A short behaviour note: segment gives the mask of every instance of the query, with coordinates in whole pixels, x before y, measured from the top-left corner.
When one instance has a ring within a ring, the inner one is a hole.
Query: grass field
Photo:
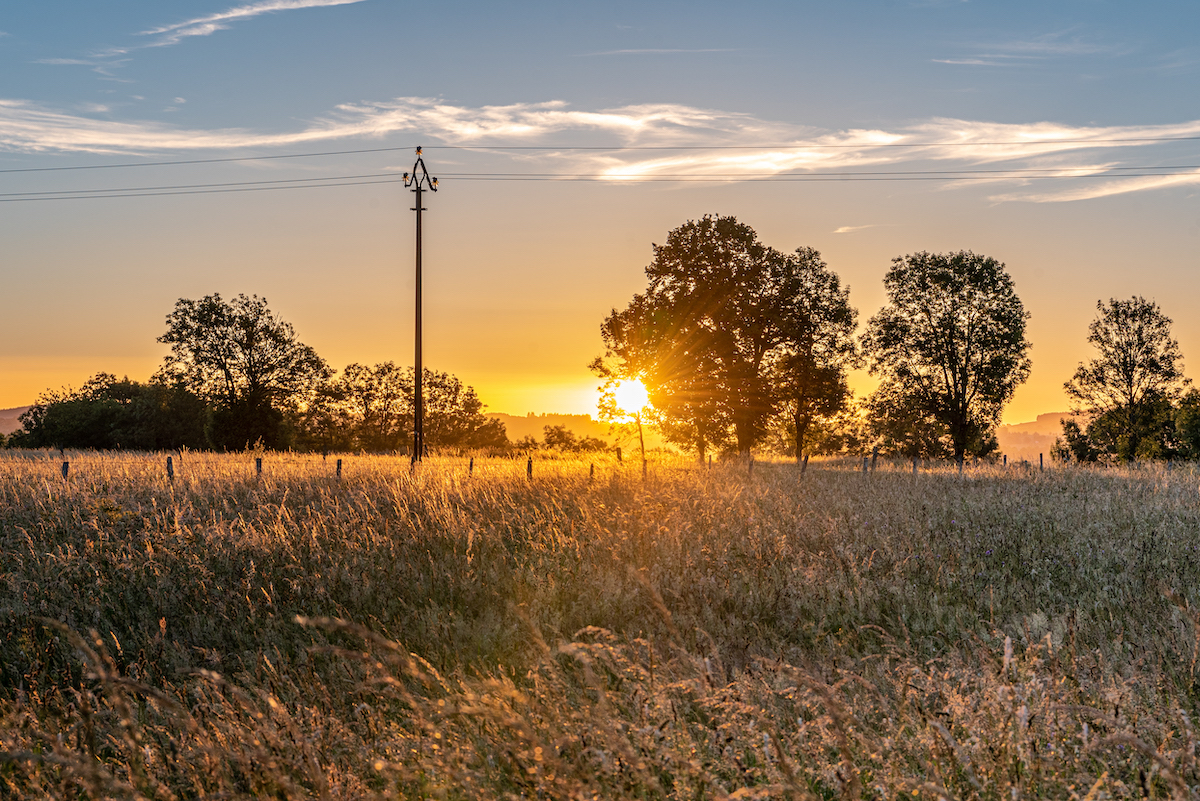
[[[643,482],[637,464],[592,460],[538,459],[528,480],[525,460],[482,459],[433,458],[411,473],[405,458],[343,456],[343,476],[335,478],[334,458],[267,453],[260,478],[249,455],[176,454],[174,482],[165,477],[165,455],[69,454],[70,478],[62,479],[58,452],[0,454],[0,798],[852,798],[1189,798],[1200,783],[1196,754],[1200,581],[1200,487],[1193,471],[995,468],[922,471],[884,464],[868,476],[838,462],[813,463],[802,478],[793,464],[724,464],[708,469],[662,457]]]

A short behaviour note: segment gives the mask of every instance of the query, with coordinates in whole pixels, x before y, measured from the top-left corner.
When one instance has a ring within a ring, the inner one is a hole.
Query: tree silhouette
[[[808,434],[815,421],[833,416],[845,409],[850,396],[846,373],[848,368],[859,364],[860,358],[854,339],[858,313],[849,303],[849,288],[841,286],[838,276],[829,269],[814,248],[798,248],[788,259],[780,297],[778,326],[782,335],[777,351],[772,354],[772,380],[794,439],[794,456],[799,461],[809,444]]]
[[[167,384],[181,384],[214,405],[209,437],[213,445],[227,449],[242,448],[259,441],[268,448],[287,445],[283,424],[284,410],[298,405],[331,370],[312,348],[299,342],[291,325],[277,318],[267,307],[267,299],[240,294],[228,302],[215,293],[198,300],[180,299],[166,319],[168,331],[157,339],[172,348],[156,378]]]
[[[1065,390],[1080,411],[1092,418],[1087,436],[1107,453],[1123,460],[1162,455],[1166,447],[1164,429],[1173,424],[1172,402],[1179,398],[1185,385],[1178,343],[1170,335],[1171,321],[1154,302],[1139,296],[1125,300],[1097,301],[1098,316],[1089,326],[1088,342],[1096,348],[1097,356],[1085,364],[1080,363],[1072,379],[1064,384]]]
[[[1031,370],[1025,328],[1028,316],[1002,263],[992,258],[965,251],[946,254],[919,253],[896,258],[884,281],[889,303],[869,321],[863,347],[870,360],[870,370],[884,379],[871,401],[880,433],[918,431],[909,444],[927,440],[922,449],[944,442],[950,455],[960,463],[967,454],[983,455],[995,447],[994,431],[1003,407]]]
[[[838,378],[853,347],[845,330],[853,331],[854,313],[846,302],[847,296],[813,250],[803,248],[790,257],[760,243],[753,229],[732,217],[706,216],[671,230],[664,245],[654,245],[654,260],[645,270],[650,283],[645,293],[635,295],[626,310],[613,311],[600,328],[606,353],[591,364],[609,387],[622,379],[639,378],[646,386],[653,409],[650,416],[668,440],[696,448],[702,460],[710,447],[725,444],[731,433],[739,452],[745,454],[762,438],[780,402],[793,402],[802,421],[840,403],[828,399],[842,391]],[[825,313],[841,314],[845,319],[836,321]]]

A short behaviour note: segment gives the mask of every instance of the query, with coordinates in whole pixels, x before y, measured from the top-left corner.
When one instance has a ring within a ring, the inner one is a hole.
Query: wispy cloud
[[[882,227],[878,224],[866,224],[868,225],[848,226],[842,226],[832,231],[833,234],[846,234],[877,227]]]
[[[995,170],[970,175],[975,186],[981,179],[1009,189],[996,200],[1066,201],[1200,183],[1200,171],[1178,175],[1120,175],[1115,170],[1152,162],[1165,138],[1200,137],[1200,120],[1165,125],[1088,127],[1046,122],[1024,124],[937,118],[888,129],[827,130],[763,119],[746,114],[674,104],[646,104],[594,110],[576,109],[562,101],[471,107],[426,98],[398,98],[387,102],[346,104],[294,131],[267,132],[236,128],[202,130],[181,128],[161,122],[97,119],[20,100],[0,100],[0,150],[27,152],[74,152],[126,154],[252,149],[258,151],[352,139],[406,136],[416,144],[468,145],[500,152],[519,161],[530,157],[499,149],[513,144],[555,146],[536,155],[540,171],[593,175],[613,181],[675,177],[735,181],[815,174],[942,172],[934,177],[950,182],[968,170]],[[1033,179],[1041,176],[1078,177],[1090,183],[1044,183]],[[611,150],[577,150],[577,146],[612,146]]]
[[[977,43],[963,48],[970,51],[962,55],[931,59],[934,62],[955,65],[1005,67],[1024,67],[1039,66],[1050,60],[1093,55],[1122,55],[1131,51],[1125,47],[1091,40],[1072,29],[1027,38],[988,43]]]
[[[191,37],[206,36],[228,28],[235,22],[259,16],[283,11],[354,4],[365,0],[260,0],[255,2],[233,7],[225,11],[153,28],[139,32],[138,36],[153,37],[149,42],[132,46],[110,48],[95,54],[101,58],[124,54],[136,49],[171,46]]]
[[[126,63],[129,59],[99,58],[84,59],[74,58],[42,58],[33,63],[49,65],[84,66],[92,67],[92,71],[110,80],[122,82],[126,82],[115,75],[114,70]]]

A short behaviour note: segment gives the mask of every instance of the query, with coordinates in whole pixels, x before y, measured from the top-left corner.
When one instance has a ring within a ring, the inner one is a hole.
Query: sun
[[[649,404],[648,393],[643,383],[636,379],[627,379],[619,382],[614,389],[614,397],[618,408],[629,414],[638,414]]]

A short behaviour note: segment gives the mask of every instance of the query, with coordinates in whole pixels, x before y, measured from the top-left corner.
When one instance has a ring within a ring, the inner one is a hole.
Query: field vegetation
[[[344,456],[342,477],[335,476],[335,457],[266,453],[260,478],[251,455],[175,454],[175,481],[167,481],[164,454],[66,454],[71,470],[64,481],[58,452],[9,450],[0,457],[0,798],[845,798],[849,799],[1190,798],[1200,781],[1196,755],[1200,492],[1191,469],[991,466],[912,470],[909,462],[860,473],[861,462],[812,461],[803,475],[794,464],[655,459],[644,482],[639,466],[602,455],[539,457],[527,478],[525,459],[432,458],[410,471],[407,457]]]

